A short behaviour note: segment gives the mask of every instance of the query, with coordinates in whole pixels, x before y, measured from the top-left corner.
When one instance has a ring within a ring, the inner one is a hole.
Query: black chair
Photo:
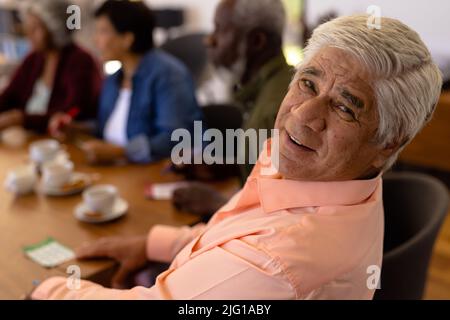
[[[241,110],[236,106],[224,104],[215,104],[202,107],[205,125],[206,128],[219,130],[224,138],[223,150],[216,150],[217,154],[216,155],[224,159],[225,163],[227,158],[235,158],[238,153],[239,145],[236,139],[232,140],[226,139],[227,135],[226,134],[227,129],[233,129],[231,130],[241,129],[243,124],[243,116]],[[221,180],[240,175],[239,167],[234,164],[226,164],[224,165],[211,165],[210,169],[214,174],[215,180]],[[233,152],[234,153],[230,155],[228,147],[232,147],[232,143],[234,145]]]
[[[185,19],[184,9],[154,9],[152,10],[155,21],[155,27],[160,28],[167,30],[174,28],[183,26]]]
[[[193,34],[188,34],[169,40],[161,46],[161,49],[171,54],[176,57],[185,64],[192,74],[197,85],[200,83],[203,73],[207,65],[208,58],[207,57],[207,50],[204,44],[204,39],[207,35],[203,33],[197,33]]]
[[[222,104],[213,104],[202,107],[206,125],[210,128],[215,128],[219,130],[224,134],[226,133],[226,129],[238,129],[242,127],[243,121],[243,116],[241,110],[237,107],[232,105]]]
[[[232,105],[222,104],[215,104],[202,107],[205,123],[207,128],[211,129],[215,129],[219,130],[224,138],[226,137],[226,130],[230,129],[234,130],[242,128],[243,122],[243,115],[241,111],[238,107]],[[224,149],[220,152],[222,152],[222,156],[227,157],[227,145],[234,142],[234,155],[236,155],[238,150],[238,146],[236,140],[232,141],[224,140]]]
[[[383,196],[385,215],[385,228],[383,264],[381,274],[381,288],[375,292],[374,300],[401,300],[405,299],[415,300],[422,299],[426,282],[429,263],[435,241],[440,228],[447,214],[449,198],[449,191],[440,181],[430,176],[420,173],[389,173],[384,176]]]

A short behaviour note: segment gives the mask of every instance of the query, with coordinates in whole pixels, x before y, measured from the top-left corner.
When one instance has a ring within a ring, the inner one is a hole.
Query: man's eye
[[[302,87],[303,86],[310,90],[314,93],[317,93],[316,88],[314,82],[311,81],[306,79],[305,79],[301,80]]]
[[[356,120],[356,116],[352,109],[349,108],[342,104],[337,104],[336,107],[338,113],[340,117],[347,121],[352,121]]]

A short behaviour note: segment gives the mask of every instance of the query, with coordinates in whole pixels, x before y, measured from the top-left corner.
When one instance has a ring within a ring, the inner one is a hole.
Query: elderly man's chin
[[[302,162],[308,161],[317,160],[319,152],[303,145],[292,136],[283,128],[280,132],[279,139],[279,149],[281,154],[290,159]]]
[[[278,172],[283,179],[301,181],[315,181],[319,182],[359,180],[371,179],[376,177],[379,173],[375,168],[371,168],[359,174],[352,171],[354,170],[344,170],[338,166],[334,167],[329,167],[319,159],[313,159],[308,156],[300,156],[296,159],[291,159],[293,158],[284,154],[280,151],[278,166]]]
[[[279,162],[278,171],[285,179],[300,180],[315,180],[316,176],[314,168],[317,166],[320,159],[320,155],[317,151],[306,148],[296,144],[290,137],[286,130],[282,129],[279,133]]]
[[[297,144],[290,136],[284,128],[279,131],[279,148],[278,173],[285,179],[303,181],[342,181],[349,180],[370,179],[376,177],[379,173],[379,169],[373,167],[367,163],[367,165],[357,165],[353,166],[346,161],[339,163],[328,163],[319,150],[311,150],[302,146]],[[361,163],[366,163],[366,161],[357,161]]]

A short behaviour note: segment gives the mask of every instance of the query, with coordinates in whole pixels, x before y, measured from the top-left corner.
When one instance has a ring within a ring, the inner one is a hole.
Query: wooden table
[[[143,192],[145,185],[150,182],[169,182],[181,179],[173,174],[160,174],[168,162],[162,162],[150,165],[128,165],[117,167],[91,167],[87,165],[81,152],[74,147],[68,146],[69,153],[76,166],[76,171],[90,173],[99,173],[101,177],[98,183],[110,183],[117,187],[122,197],[129,202],[129,210],[126,216],[114,222],[100,225],[87,224],[74,219],[73,212],[75,206],[82,201],[80,195],[67,197],[55,198],[38,195],[17,197],[0,188],[0,299],[18,299],[31,290],[35,281],[41,281],[46,278],[55,275],[67,276],[66,271],[67,266],[75,264],[81,268],[82,279],[100,279],[114,264],[110,261],[73,261],[53,269],[46,269],[29,260],[23,253],[22,247],[39,242],[50,236],[70,248],[75,248],[87,241],[93,241],[105,236],[115,236],[145,234],[155,224],[181,225],[194,223],[199,217],[176,211],[169,201],[152,201],[145,199]],[[19,150],[9,149],[0,145],[0,184],[4,181],[7,171],[27,161],[27,147]],[[215,185],[217,188],[231,194],[238,189],[238,182],[233,180]]]

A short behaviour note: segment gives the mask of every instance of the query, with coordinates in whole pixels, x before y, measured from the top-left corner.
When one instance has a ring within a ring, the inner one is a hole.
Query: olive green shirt
[[[270,136],[270,130],[273,129],[279,108],[287,92],[295,70],[287,64],[284,56],[281,54],[263,66],[255,77],[247,84],[235,91],[234,98],[234,103],[242,109],[244,120],[243,126],[244,130],[250,129],[264,129],[269,130],[268,136]],[[247,179],[253,168],[254,164],[249,164],[249,147],[246,142],[246,153],[247,157],[245,165],[240,165],[240,169],[243,182]]]

